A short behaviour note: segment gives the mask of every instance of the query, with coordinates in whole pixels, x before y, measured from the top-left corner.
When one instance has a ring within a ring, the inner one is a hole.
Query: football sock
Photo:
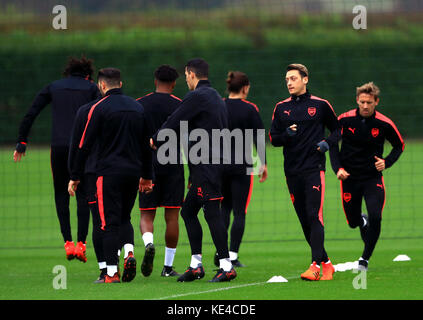
[[[102,269],[105,269],[107,266],[105,261],[101,262],[98,263],[100,271]]]
[[[129,243],[128,243],[124,245],[124,258],[125,260],[128,256],[129,252],[134,252],[134,245]]]
[[[113,277],[114,275],[117,271],[117,265],[111,265],[109,266],[108,264],[107,268],[107,272],[108,276]]]
[[[171,248],[165,247],[165,253],[164,266],[169,266],[169,267],[173,266],[174,257],[176,252],[176,248]]]
[[[196,268],[202,265],[202,255],[200,254],[194,254],[196,255],[192,255],[191,260],[190,267],[192,268]]]
[[[232,264],[229,258],[225,258],[223,259],[219,259],[220,264],[219,267],[225,271],[228,272],[232,269]]]
[[[144,244],[146,247],[149,243],[153,243],[153,233],[149,232],[145,232],[142,236],[143,242],[144,240]]]
[[[229,257],[231,261],[237,260],[238,256],[238,253],[237,252],[229,251]]]

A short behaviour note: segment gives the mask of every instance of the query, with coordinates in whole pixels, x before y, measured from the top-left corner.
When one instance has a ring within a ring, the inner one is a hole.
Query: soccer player
[[[341,184],[341,198],[348,225],[352,228],[359,227],[364,246],[364,250],[358,262],[358,270],[367,270],[369,260],[373,252],[379,237],[381,229],[382,212],[385,205],[385,186],[382,173],[385,169],[389,168],[398,160],[404,149],[404,142],[395,124],[387,117],[375,110],[379,103],[380,89],[372,82],[364,84],[356,89],[356,99],[358,107],[340,115],[338,119],[341,125],[342,141],[340,153],[338,146],[331,148],[330,153],[332,166]],[[384,143],[386,139],[391,143],[392,149],[387,157],[383,158]],[[367,215],[362,212],[362,201],[364,197],[367,209]]]
[[[230,71],[226,80],[229,95],[227,99],[224,99],[228,112],[229,128],[231,131],[239,129],[244,133],[248,130],[253,130],[254,137],[250,144],[245,143],[247,150],[242,150],[242,163],[235,163],[236,157],[236,148],[235,143],[231,143],[231,164],[225,168],[222,193],[224,197],[221,204],[221,209],[226,229],[229,230],[231,213],[233,210],[233,221],[230,233],[230,241],[229,254],[231,262],[234,267],[245,267],[238,259],[238,254],[245,228],[247,210],[252,194],[254,177],[253,173],[246,170],[252,169],[252,148],[253,141],[257,149],[258,144],[261,142],[264,148],[264,141],[258,141],[257,136],[257,130],[264,129],[264,125],[260,116],[258,107],[253,103],[246,100],[250,87],[249,79],[245,73],[238,71]],[[262,165],[259,171],[260,178],[260,182],[264,182],[267,178],[267,169],[266,160],[262,154],[258,154]],[[216,253],[215,258],[215,263],[218,267],[218,257]]]
[[[325,186],[325,152],[331,147],[335,146],[339,138],[339,125],[336,114],[328,101],[311,95],[307,88],[309,77],[308,69],[303,64],[291,64],[287,66],[285,78],[290,97],[276,104],[273,114],[271,129],[269,135],[272,145],[278,147],[283,145],[284,163],[284,168],[286,179],[292,202],[302,227],[306,239],[311,248],[312,263],[308,270],[300,275],[303,280],[329,280],[333,278],[334,268],[324,248],[324,235],[323,206]],[[330,130],[330,135],[325,139],[325,126]]]
[[[71,132],[77,110],[81,106],[99,97],[100,93],[97,87],[91,80],[93,69],[93,61],[84,57],[80,59],[70,58],[64,72],[65,78],[50,83],[40,91],[34,100],[32,105],[20,124],[18,142],[13,157],[15,162],[19,162],[26,152],[29,132],[37,116],[50,103],[52,107],[51,161],[56,211],[60,225],[61,232],[65,243],[66,256],[68,260],[76,258],[86,263],[86,238],[88,233],[89,217],[89,210],[82,183],[76,195],[77,204],[78,234],[76,247],[72,240],[69,204],[69,195],[67,189],[69,174],[67,165]]]
[[[146,192],[152,192],[152,154],[148,144],[148,132],[143,107],[135,100],[124,95],[121,89],[122,85],[120,71],[114,68],[104,68],[98,72],[98,85],[102,94],[103,98],[91,104],[90,109],[74,161],[70,163],[71,177],[68,188],[71,196],[77,188],[84,171],[88,156],[97,149],[96,164],[96,189],[98,209],[101,223],[100,228],[103,233],[103,247],[107,269],[104,283],[117,283],[121,281],[118,271],[118,252],[122,243],[131,244],[131,249],[127,248],[122,281],[131,281],[136,275],[136,261],[133,255],[134,233],[130,219],[130,215],[137,195],[137,189]],[[93,149],[96,143],[98,148]],[[123,235],[127,239],[122,239]]]
[[[219,256],[220,268],[210,282],[230,281],[236,277],[236,272],[231,263],[229,256],[227,240],[227,233],[220,215],[220,207],[223,167],[223,145],[218,146],[219,150],[213,149],[212,136],[212,130],[222,130],[228,126],[228,120],[226,107],[222,98],[215,89],[211,87],[208,77],[209,65],[202,59],[192,59],[186,64],[185,71],[186,81],[190,91],[184,98],[180,106],[167,120],[156,134],[151,138],[151,146],[158,149],[163,142],[158,140],[158,135],[162,129],[171,129],[176,132],[180,130],[181,121],[187,121],[190,136],[193,130],[206,132],[208,141],[204,142],[201,135],[190,145],[189,154],[200,145],[200,149],[208,150],[201,153],[201,159],[192,159],[188,156],[191,186],[184,201],[181,212],[186,227],[191,248],[191,262],[189,268],[177,280],[181,282],[192,281],[203,278],[205,274],[202,262],[202,228],[198,216],[199,210],[203,208],[205,219],[209,227],[213,241]]]
[[[148,276],[152,273],[155,250],[153,242],[153,225],[156,213],[157,207],[164,207],[164,213],[166,225],[165,238],[166,243],[164,265],[161,276],[181,276],[173,268],[173,263],[179,236],[179,211],[182,205],[184,196],[184,171],[183,164],[161,164],[157,156],[157,152],[153,151],[153,166],[154,172],[153,183],[154,187],[152,192],[148,194],[139,192],[139,204],[141,213],[140,228],[145,247],[145,253],[143,262],[141,266],[141,271],[144,276]],[[150,93],[143,97],[136,99],[143,105],[148,121],[151,135],[158,131],[167,118],[179,107],[181,100],[172,94],[174,88],[176,84],[176,80],[179,76],[177,71],[172,67],[168,65],[161,65],[155,71],[154,76],[155,92]]]

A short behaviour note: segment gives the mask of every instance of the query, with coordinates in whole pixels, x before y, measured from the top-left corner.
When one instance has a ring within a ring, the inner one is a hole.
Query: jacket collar
[[[200,87],[211,87],[211,84],[209,80],[199,80],[199,82],[197,84],[196,89]]]
[[[359,107],[357,107],[356,110],[356,116],[361,120],[367,120],[374,119],[376,115],[376,108],[373,113],[370,117],[365,118],[360,115],[359,111]]]
[[[106,96],[110,95],[123,94],[122,89],[120,88],[115,88],[108,90],[105,95]]]
[[[301,95],[291,95],[292,102],[293,101],[297,101],[295,102],[303,101],[310,98],[311,95],[307,88],[305,93]]]

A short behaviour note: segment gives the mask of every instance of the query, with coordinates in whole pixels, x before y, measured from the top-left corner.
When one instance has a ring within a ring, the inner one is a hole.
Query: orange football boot
[[[335,269],[330,260],[326,263],[322,262],[321,266],[323,275],[320,279],[321,280],[333,280],[333,275],[335,271]]]
[[[307,271],[306,271],[300,275],[303,280],[315,281],[320,279],[320,268],[318,267],[316,262],[314,261]]]
[[[67,260],[71,260],[75,258],[75,246],[73,241],[66,241],[65,245],[64,246],[66,252],[66,256]]]
[[[79,260],[85,263],[86,261],[87,263],[86,250],[86,243],[81,242],[83,241],[78,241],[76,246],[75,249],[75,257]]]

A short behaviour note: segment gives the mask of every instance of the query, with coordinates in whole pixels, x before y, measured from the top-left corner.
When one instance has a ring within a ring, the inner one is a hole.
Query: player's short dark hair
[[[248,77],[245,73],[238,71],[229,71],[228,74],[226,81],[227,85],[227,91],[235,93],[239,93],[244,86],[248,86],[250,83]]]
[[[154,75],[156,79],[162,82],[171,83],[175,81],[179,76],[179,75],[175,68],[165,64],[158,67],[155,71]]]
[[[307,68],[305,65],[296,63],[292,63],[294,64],[289,64],[286,69],[286,71],[296,70],[300,73],[301,77],[308,77],[309,75],[309,73]]]
[[[71,57],[69,58],[64,70],[63,75],[66,76],[77,74],[87,77],[91,79],[94,72],[94,68],[93,61],[92,59],[88,59],[84,56],[83,56],[79,59],[75,57]]]
[[[202,78],[208,78],[209,68],[209,67],[208,63],[204,60],[200,58],[196,58],[187,62],[186,67],[187,71],[191,71],[195,74],[197,78],[201,79]]]
[[[97,77],[98,81],[104,81],[110,86],[119,86],[121,79],[121,73],[119,69],[115,68],[103,68],[99,70],[98,75]]]

